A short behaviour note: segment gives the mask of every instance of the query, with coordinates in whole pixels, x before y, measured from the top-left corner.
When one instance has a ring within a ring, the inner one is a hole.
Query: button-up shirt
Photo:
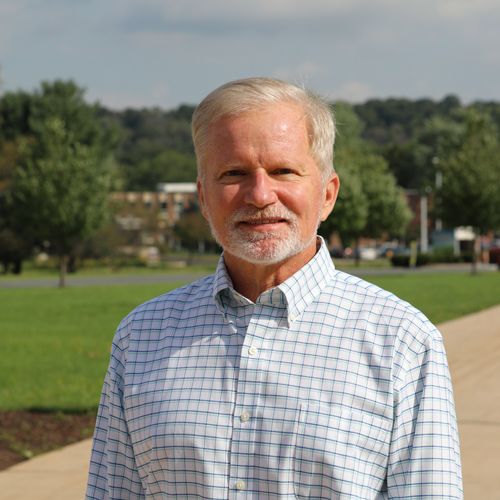
[[[459,446],[450,378],[441,335],[422,313],[392,294],[351,275],[336,271],[324,244],[310,262],[282,284],[261,294],[255,304],[234,290],[222,256],[216,274],[144,303],[122,321],[115,336],[96,425],[86,499],[103,499],[319,499],[453,499],[462,497]]]

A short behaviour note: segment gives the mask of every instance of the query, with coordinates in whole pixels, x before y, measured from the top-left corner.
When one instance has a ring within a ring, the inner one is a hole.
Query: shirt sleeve
[[[117,333],[112,348],[110,362],[104,383],[95,429],[92,450],[86,496],[86,500],[133,500],[145,498],[144,489],[138,471],[124,413],[123,405],[125,361],[126,353]]]
[[[445,351],[440,333],[436,329],[422,341],[415,340],[404,353],[404,368],[400,370],[395,386],[394,399],[394,422],[387,476],[388,497],[395,499],[463,499],[458,433],[451,382]]]

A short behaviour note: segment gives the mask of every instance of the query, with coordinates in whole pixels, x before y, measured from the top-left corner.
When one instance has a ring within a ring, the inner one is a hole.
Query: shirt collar
[[[302,268],[280,285],[261,294],[257,302],[261,304],[276,305],[285,304],[288,314],[289,323],[293,323],[301,314],[319,295],[333,275],[335,268],[322,237],[318,237],[320,248],[314,257]],[[226,267],[223,253],[219,261],[214,277],[213,298],[217,307],[225,316],[229,301],[222,299],[228,295],[242,305],[253,303],[237,293],[234,289]]]
[[[332,277],[335,271],[335,268],[323,238],[319,237],[320,247],[314,258],[288,279],[277,287],[282,291],[286,298],[289,322],[294,322],[304,311],[320,294]]]

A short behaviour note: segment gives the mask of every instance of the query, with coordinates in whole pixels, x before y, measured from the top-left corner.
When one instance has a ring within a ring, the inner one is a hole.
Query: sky
[[[275,77],[306,86],[334,100],[341,99],[357,103],[372,98],[403,97],[413,99],[426,97],[438,100],[449,94],[457,95],[462,102],[500,100],[500,0],[291,0],[148,0],[0,0],[0,92],[37,89],[42,81],[72,80],[86,89],[86,99],[114,109],[153,107],[172,109],[183,103],[196,104],[213,89],[231,80],[254,76]]]

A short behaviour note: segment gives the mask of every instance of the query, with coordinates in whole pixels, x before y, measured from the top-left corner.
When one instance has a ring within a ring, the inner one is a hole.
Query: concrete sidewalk
[[[490,309],[439,325],[448,355],[453,382],[460,434],[465,496],[466,500],[500,500],[500,489],[497,484],[500,463],[500,305]],[[48,453],[12,467],[0,473],[0,499],[5,500],[80,500],[84,498],[91,444],[91,440],[86,440],[60,450]]]
[[[500,500],[500,489],[498,485],[500,466],[500,305],[496,307],[439,325],[443,337],[451,372],[459,427],[464,485],[464,495],[467,500]]]
[[[59,450],[53,451],[26,461],[0,472],[0,499],[5,500],[84,500],[90,457],[92,440],[88,439]]]

